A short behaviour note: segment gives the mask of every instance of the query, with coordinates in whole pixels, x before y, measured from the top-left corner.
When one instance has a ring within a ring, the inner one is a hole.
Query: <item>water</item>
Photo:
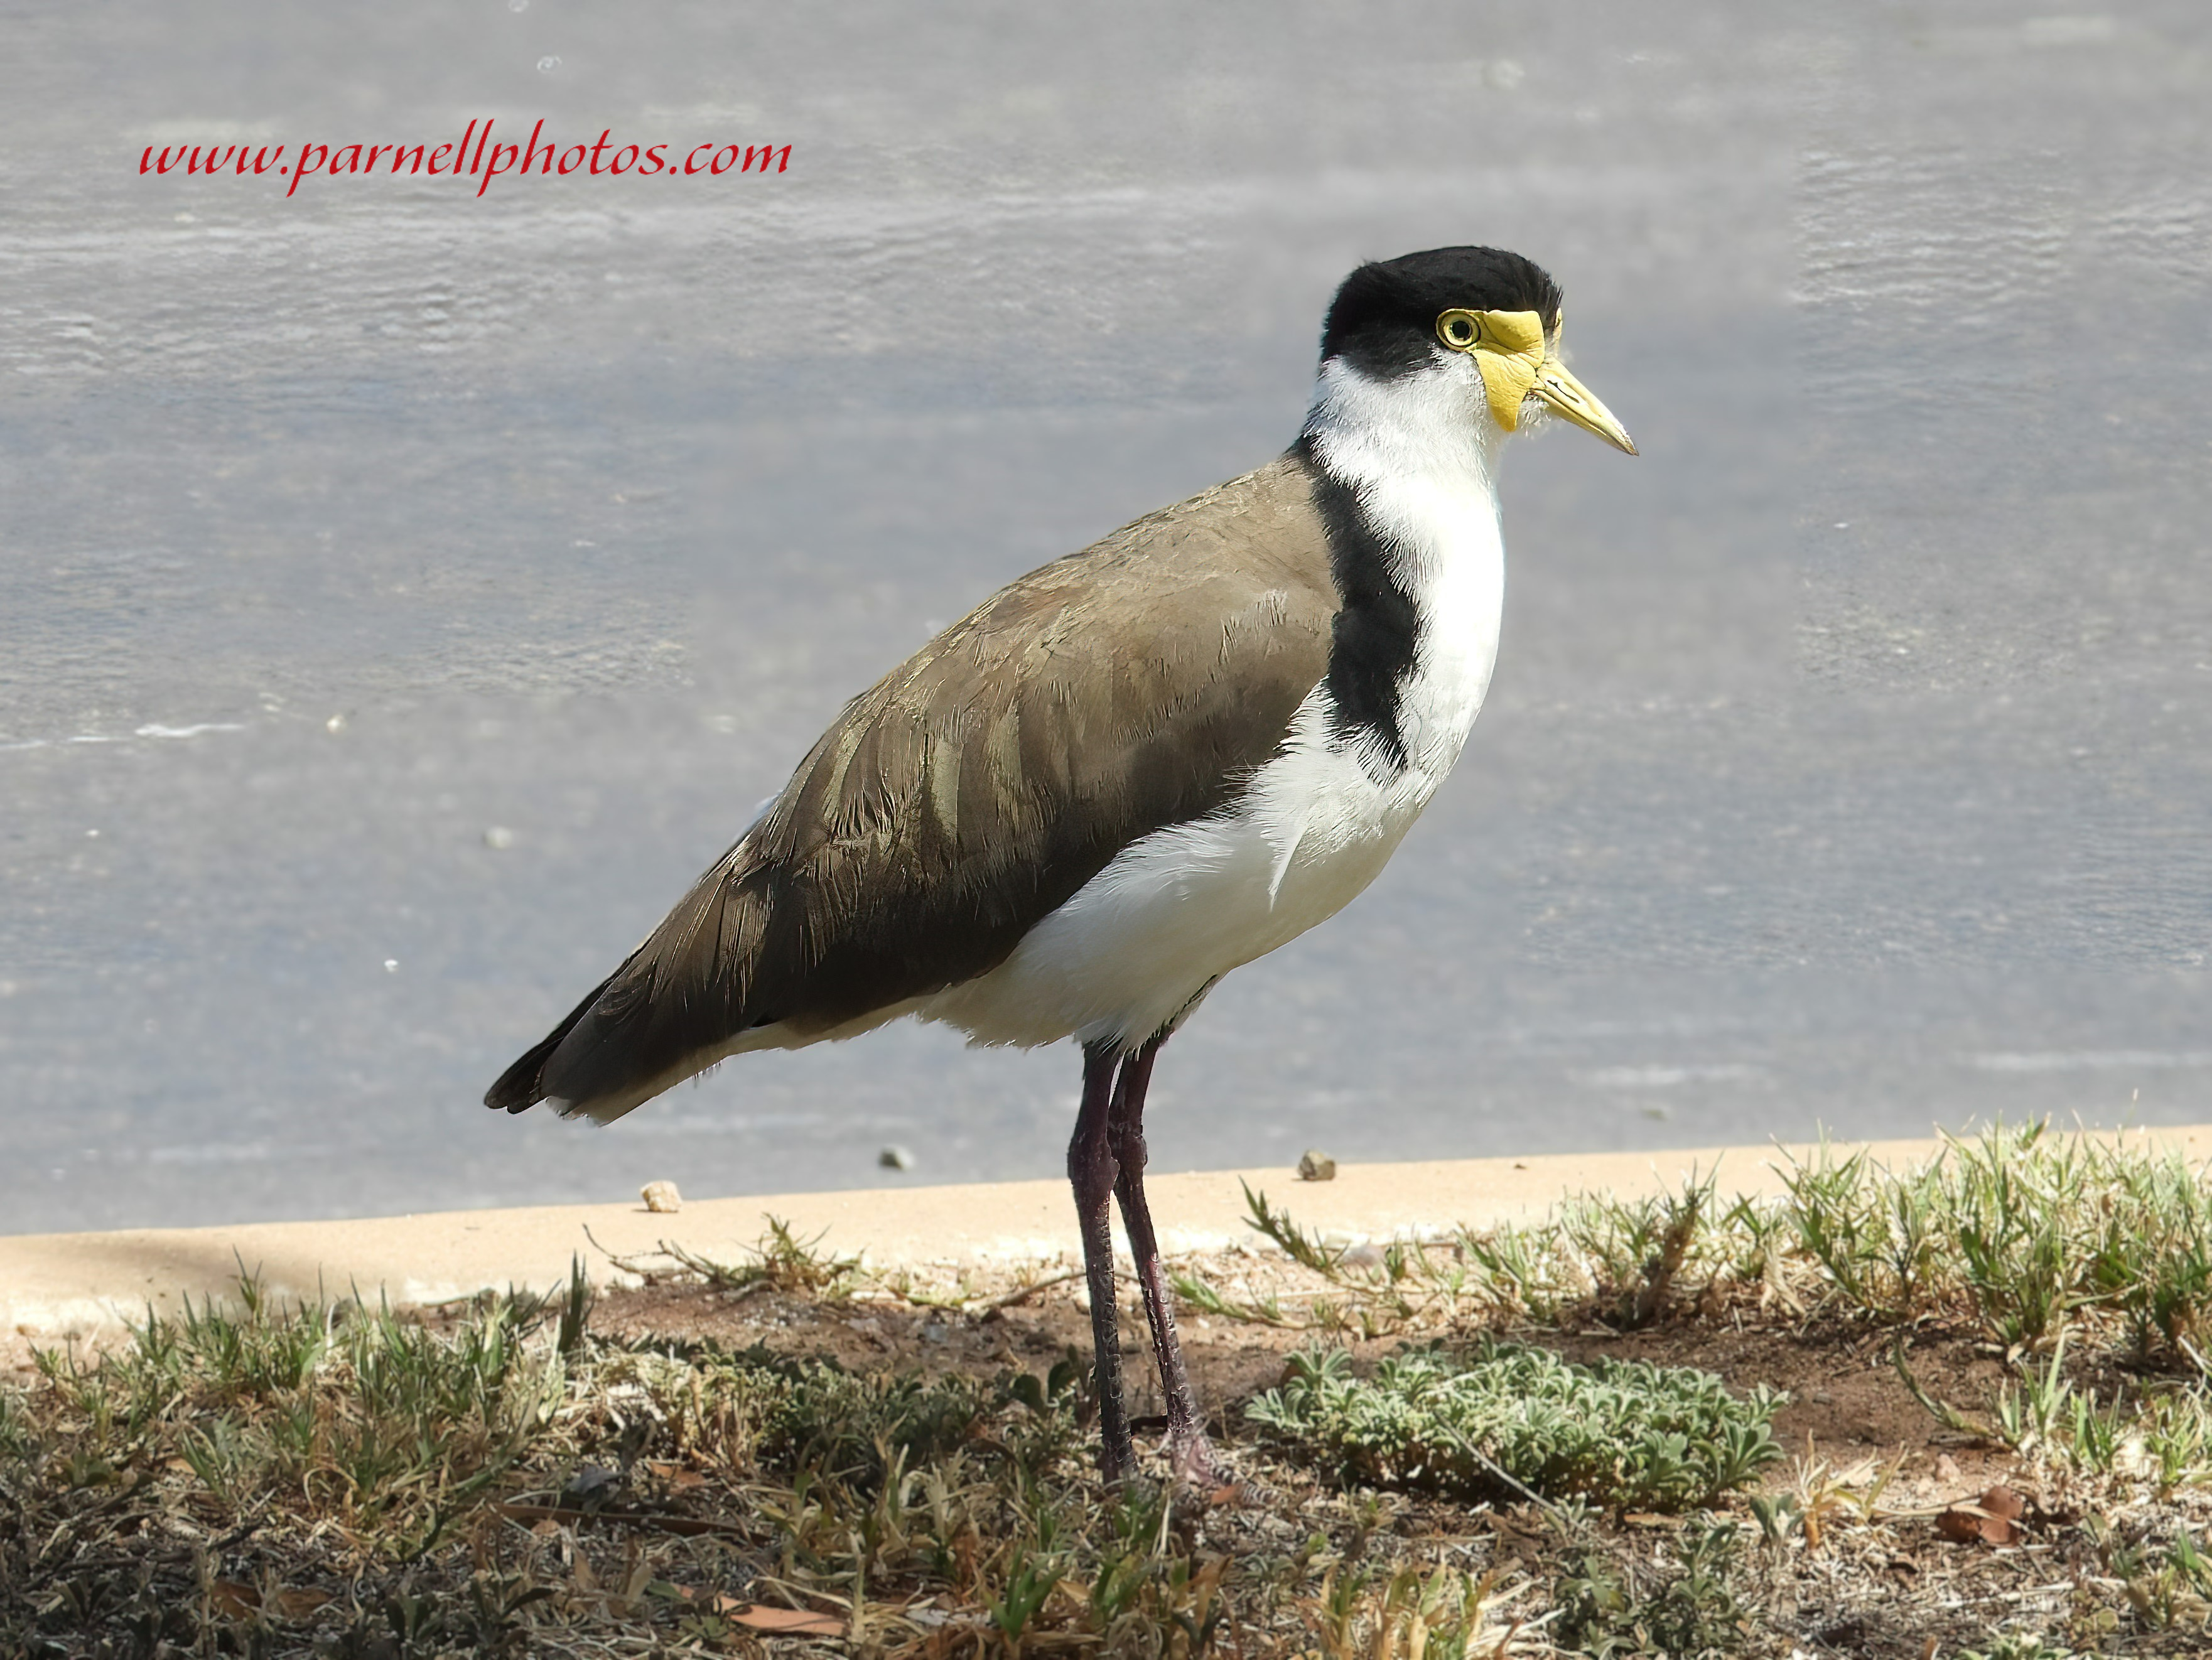
[[[2182,3],[2023,21],[2014,8],[1528,7],[1480,21],[1459,6],[1126,8],[1082,23],[999,6],[670,9],[653,23],[512,2],[349,15],[210,4],[16,15],[0,81],[0,1231],[618,1197],[660,1176],[705,1194],[1054,1172],[1074,1105],[1073,1055],[977,1053],[925,1028],[732,1066],[603,1133],[477,1107],[483,1085],[617,960],[776,787],[840,702],[1002,580],[1279,451],[1302,413],[1321,307],[1354,260],[1472,239],[1526,251],[1563,280],[1577,369],[1637,434],[1638,462],[1560,429],[1509,457],[1510,608],[1497,688],[1458,772],[1376,887],[1328,927],[1226,982],[1162,1061],[1152,1146],[1162,1168],[1291,1160],[1309,1143],[1354,1160],[1919,1131],[1998,1112],[2172,1122],[2212,1116],[2212,569],[2203,532],[2212,464],[2212,21]],[[765,179],[501,179],[478,199],[446,180],[139,178],[147,143],[445,142],[482,117],[589,140],[793,143],[790,172]],[[890,1141],[920,1155],[912,1177],[874,1168]]]

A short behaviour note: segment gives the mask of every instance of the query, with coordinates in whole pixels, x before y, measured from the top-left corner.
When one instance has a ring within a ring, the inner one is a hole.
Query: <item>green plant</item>
[[[1240,1180],[1248,1208],[1247,1225],[1267,1237],[1304,1267],[1334,1280],[1342,1278],[1342,1250],[1328,1245],[1318,1234],[1309,1234],[1296,1225],[1286,1214],[1272,1209],[1263,1192],[1258,1192]]]
[[[1397,1484],[1467,1497],[1579,1496],[1603,1504],[1674,1511],[1701,1504],[1745,1484],[1781,1454],[1770,1427],[1780,1399],[1763,1389],[1740,1402],[1711,1373],[1629,1361],[1576,1366],[1540,1348],[1490,1343],[1464,1357],[1432,1348],[1408,1351],[1380,1362],[1371,1380],[1358,1378],[1342,1350],[1293,1355],[1285,1383],[1248,1405],[1247,1418],[1278,1442],[1334,1464],[1343,1479]]]
[[[1753,1612],[1742,1588],[1736,1534],[1726,1525],[1689,1529],[1680,1535],[1671,1571],[1643,1571],[1588,1547],[1573,1554],[1554,1589],[1558,1615],[1553,1634],[1559,1647],[1601,1659],[1645,1655],[1689,1656],[1741,1653],[1751,1632]]]
[[[1036,1515],[1032,1541],[1017,1541],[1009,1548],[1005,1590],[1000,1596],[986,1598],[987,1613],[1011,1649],[1015,1648],[1030,1624],[1057,1588],[1066,1565],[1062,1554],[1054,1548],[1058,1540],[1058,1520],[1048,1508]]]
[[[1327,1572],[1320,1594],[1304,1603],[1304,1620],[1325,1660],[1365,1660],[1376,1656],[1439,1657],[1441,1660],[1468,1660],[1483,1633],[1488,1605],[1498,1577],[1495,1572],[1480,1579],[1440,1566],[1425,1576],[1409,1563],[1384,1576],[1354,1569],[1340,1575],[1334,1568]],[[1503,1652],[1503,1641],[1488,1651],[1493,1656]]]
[[[717,1371],[711,1389],[736,1395],[762,1426],[757,1452],[769,1468],[807,1472],[873,1492],[890,1467],[885,1448],[902,1449],[908,1462],[917,1465],[943,1458],[971,1439],[992,1407],[991,1387],[958,1376],[930,1380],[915,1374],[857,1374],[826,1360],[793,1361],[754,1352]]]
[[[849,1296],[860,1266],[859,1257],[840,1257],[818,1249],[827,1231],[803,1239],[798,1237],[788,1220],[767,1216],[768,1231],[753,1249],[754,1262],[727,1264],[663,1239],[652,1253],[626,1257],[606,1252],[616,1267],[650,1282],[663,1278],[696,1280],[720,1291],[748,1294],[769,1291],[834,1302]]]
[[[1480,1274],[1474,1284],[1504,1310],[1540,1320],[1550,1320],[1581,1288],[1561,1261],[1559,1231],[1556,1226],[1527,1228],[1508,1225],[1480,1233],[1462,1232],[1458,1249]]]
[[[2181,1387],[2162,1389],[2146,1396],[2136,1421],[2160,1489],[2169,1493],[2181,1487],[2212,1480],[2212,1389],[2201,1379]]]
[[[2081,1660],[2071,1648],[2051,1645],[2041,1635],[2030,1633],[1999,1633],[1990,1642],[1989,1648],[1961,1651],[1958,1660]]]
[[[2063,1375],[2067,1335],[2062,1330],[2047,1360],[2043,1365],[2023,1364],[2019,1383],[2008,1382],[2001,1388],[1996,1404],[1996,1426],[2005,1444],[2017,1450],[2029,1453],[2039,1448],[2064,1443],[2080,1420],[2072,1408],[2076,1404],[2071,1385]]]
[[[1283,1310],[1279,1299],[1271,1295],[1247,1303],[1229,1298],[1196,1275],[1174,1271],[1170,1275],[1171,1288],[1182,1303],[1200,1312],[1217,1318],[1285,1328],[1297,1323]]]
[[[1567,1243],[1599,1263],[1604,1318],[1633,1329],[1650,1325],[1665,1312],[1676,1282],[1701,1239],[1700,1224],[1711,1205],[1717,1171],[1701,1178],[1692,1171],[1680,1191],[1625,1201],[1605,1195],[1584,1195],[1571,1201],[1561,1210],[1560,1230]]]
[[[2033,1347],[2054,1334],[2079,1293],[2070,1264],[2066,1219],[2081,1207],[2087,1190],[2088,1164],[2072,1142],[2045,1143],[2043,1123],[2009,1132],[2001,1122],[1972,1143],[1946,1138],[1956,1170],[1943,1195],[1947,1234],[1958,1248],[1965,1287],[1987,1328],[2008,1349]]]

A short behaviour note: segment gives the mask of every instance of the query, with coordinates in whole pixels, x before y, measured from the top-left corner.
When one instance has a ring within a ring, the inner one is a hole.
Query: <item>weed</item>
[[[1297,1226],[1286,1214],[1272,1209],[1265,1195],[1240,1181],[1248,1208],[1247,1224],[1273,1242],[1300,1265],[1333,1280],[1343,1278],[1342,1250],[1326,1244],[1318,1234],[1310,1234]]]
[[[1333,1463],[1341,1476],[1469,1497],[1583,1497],[1604,1505],[1674,1511],[1706,1503],[1747,1483],[1780,1454],[1770,1430],[1780,1399],[1762,1389],[1739,1402],[1710,1373],[1631,1361],[1574,1365],[1540,1348],[1490,1344],[1462,1359],[1437,1348],[1408,1351],[1380,1362],[1371,1380],[1356,1378],[1343,1351],[1310,1352],[1292,1357],[1287,1382],[1248,1405],[1247,1418],[1279,1442]]]
[[[1010,1646],[1016,1645],[1032,1620],[1058,1586],[1065,1563],[1053,1548],[1057,1531],[1049,1513],[1039,1518],[1034,1543],[1016,1543],[1011,1549],[1005,1590],[1001,1596],[984,1598],[987,1613]]]
[[[1170,1274],[1171,1286],[1177,1298],[1186,1305],[1211,1316],[1243,1323],[1286,1328],[1301,1323],[1285,1312],[1279,1298],[1272,1295],[1246,1302],[1229,1298],[1196,1275],[1179,1272]]]
[[[1958,1660],[2081,1660],[2070,1648],[2050,1645],[2041,1635],[2028,1633],[1999,1633],[1986,1649],[1961,1650]]]
[[[1566,1243],[1598,1264],[1597,1285],[1603,1316],[1612,1323],[1634,1329],[1650,1325],[1666,1312],[1675,1283],[1701,1237],[1700,1220],[1711,1209],[1717,1172],[1700,1180],[1693,1171],[1681,1191],[1624,1201],[1607,1195],[1583,1195],[1563,1207],[1560,1225]]]
[[[1747,1504],[1766,1543],[1776,1548],[1784,1546],[1792,1532],[1802,1532],[1807,1549],[1817,1551],[1838,1521],[1870,1524],[1881,1517],[1881,1497],[1903,1468],[1903,1455],[1886,1467],[1869,1458],[1841,1470],[1814,1453],[1808,1440],[1808,1452],[1795,1464],[1789,1492],[1748,1495]]]
[[[1557,1229],[1525,1229],[1510,1226],[1480,1233],[1463,1232],[1459,1242],[1461,1253],[1479,1272],[1474,1284],[1487,1294],[1489,1299],[1509,1312],[1542,1321],[1552,1319],[1566,1303],[1586,1289],[1587,1280],[1564,1271]]]
[[[1481,1643],[1499,1576],[1496,1572],[1481,1578],[1439,1566],[1425,1577],[1411,1564],[1386,1575],[1355,1570],[1327,1572],[1320,1594],[1306,1602],[1301,1612],[1324,1660],[1358,1660],[1402,1654],[1413,1660],[1432,1654],[1450,1660],[1471,1660],[1479,1653],[1501,1657],[1512,1633],[1509,1628],[1493,1645]]]
[[[2146,1396],[2136,1422],[2156,1483],[2161,1493],[2212,1480],[2212,1391],[2203,1379],[2184,1386],[2160,1390]]]
[[[2043,1365],[2023,1364],[2018,1383],[2008,1381],[2000,1389],[1995,1406],[1995,1429],[2006,1445],[2023,1453],[2063,1441],[2077,1422],[2072,1387],[2063,1374],[2067,1336],[2062,1330],[2051,1355]]]
[[[705,1367],[704,1395],[724,1410],[732,1408],[753,1429],[747,1451],[767,1468],[852,1485],[871,1493],[879,1489],[895,1462],[916,1467],[946,1458],[973,1438],[992,1408],[993,1388],[957,1376],[932,1380],[911,1373],[859,1375],[826,1360],[793,1360],[755,1350]],[[1054,1400],[1031,1399],[1032,1411],[1048,1418],[1063,1415],[1064,1386]]]
[[[1736,1531],[1725,1524],[1689,1529],[1681,1535],[1670,1571],[1645,1569],[1587,1546],[1572,1555],[1556,1587],[1556,1642],[1565,1651],[1613,1660],[1613,1657],[1742,1653],[1753,1626],[1753,1610],[1743,1590]]]
[[[770,1291],[827,1301],[838,1301],[849,1295],[860,1267],[859,1257],[838,1257],[819,1250],[823,1235],[799,1239],[788,1221],[769,1215],[767,1234],[753,1250],[754,1262],[732,1264],[720,1262],[663,1239],[652,1254],[623,1256],[599,1248],[617,1268],[651,1283],[665,1279],[690,1280],[719,1291],[748,1295]]]

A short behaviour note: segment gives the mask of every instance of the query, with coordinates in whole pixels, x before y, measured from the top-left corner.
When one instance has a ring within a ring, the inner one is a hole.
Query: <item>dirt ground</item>
[[[1774,1420],[1776,1438],[1794,1454],[1811,1450],[1839,1463],[1902,1462],[1898,1484],[1927,1505],[1974,1494],[2011,1473],[2016,1460],[1945,1429],[1911,1395],[1893,1367],[1890,1335],[1858,1333],[1836,1322],[1794,1329],[1688,1319],[1634,1333],[1594,1324],[1569,1332],[1529,1329],[1514,1335],[1582,1363],[1604,1357],[1696,1367],[1717,1374],[1740,1392],[1761,1384],[1790,1396]],[[842,1304],[767,1291],[723,1292],[694,1284],[659,1284],[605,1293],[592,1317],[596,1332],[634,1340],[714,1341],[732,1348],[760,1345],[775,1353],[831,1358],[852,1371],[906,1370],[991,1376],[1012,1365],[1041,1372],[1067,1353],[1088,1358],[1091,1321],[1079,1281],[1048,1286],[1017,1305],[968,1312],[860,1296]],[[1242,1402],[1282,1380],[1285,1355],[1316,1341],[1308,1330],[1197,1317],[1186,1311],[1178,1321],[1187,1363],[1216,1438],[1235,1444]],[[1999,1353],[1970,1335],[1931,1329],[1916,1335],[1911,1366],[1932,1395],[1978,1406],[2005,1376]],[[1133,1286],[1124,1285],[1120,1321],[1131,1414],[1140,1421],[1164,1410]],[[1372,1359],[1407,1341],[1393,1335],[1352,1344],[1356,1359]]]
[[[1340,1276],[1329,1282],[1266,1247],[1178,1262],[1213,1300],[1180,1312],[1187,1359],[1235,1487],[1175,1498],[1177,1561],[1231,1575],[1241,1634],[1224,1651],[1332,1656],[1324,1608],[1331,1581],[1358,1589],[1358,1654],[1368,1654],[1394,1574],[1453,1570],[1496,1598],[1473,1654],[1659,1653],[1629,1616],[1571,1635],[1565,1619],[1577,1574],[1595,1573],[1661,1616],[1667,1595],[1722,1620],[1682,1654],[1911,1660],[2045,1660],[2207,1653],[2211,1608],[2162,1562],[2175,1537],[2203,1536],[2212,1505],[2190,1487],[2154,1494],[2144,1482],[2087,1481],[1939,1420],[1898,1371],[1899,1332],[1762,1303],[1755,1285],[1698,1292],[1642,1330],[1615,1329],[1592,1307],[1547,1323],[1513,1319],[1475,1298],[1435,1300],[1408,1315]],[[346,1579],[313,1539],[201,1538],[148,1581],[119,1542],[99,1604],[155,1623],[173,1616],[179,1585],[198,1573],[204,1628],[304,1653],[442,1654],[489,1585],[550,1601],[501,1640],[519,1654],[562,1632],[563,1653],[631,1652],[680,1628],[720,1651],[763,1652],[755,1620],[805,1618],[823,1627],[812,1651],[930,1657],[997,1651],[978,1594],[871,1582],[900,1639],[864,1643],[820,1610],[843,1581],[827,1571],[796,1586],[789,1552],[800,1500],[708,1450],[653,1448],[636,1464],[599,1406],[586,1406],[559,1451],[520,1470],[439,1562]],[[1784,1452],[1750,1492],[1703,1514],[1663,1515],[1356,1488],[1254,1432],[1244,1408],[1285,1378],[1287,1356],[1314,1345],[1346,1346],[1363,1368],[1403,1344],[1473,1340],[1488,1332],[1584,1362],[1607,1358],[1705,1369],[1744,1395],[1758,1386],[1787,1395],[1771,1426]],[[646,1284],[598,1292],[588,1329],[611,1356],[721,1350],[833,1360],[849,1373],[1003,1378],[1011,1368],[1043,1377],[1065,1359],[1087,1366],[1091,1328],[1081,1280],[1065,1265],[869,1275],[794,1254],[773,1274],[671,1262],[611,1264]],[[2018,1367],[1973,1329],[1923,1319],[1902,1334],[1921,1395],[1982,1417]],[[1133,1286],[1123,1285],[1120,1328],[1145,1474],[1158,1484],[1159,1397]],[[403,1610],[436,1604],[447,1638],[377,1636]],[[1064,1501],[1103,1514],[1109,1499],[1079,1466],[1053,1474]],[[627,1497],[601,1514],[575,1495],[618,1463]],[[480,1298],[422,1312],[423,1323],[459,1330],[484,1316]],[[1701,1538],[1725,1537],[1728,1565],[1701,1587],[1693,1566]],[[187,1515],[210,1504],[173,1459],[161,1468]],[[1022,1652],[1085,1640],[1066,1610]],[[43,1631],[64,1616],[34,1584],[32,1622]]]
[[[2078,1507],[2010,1451],[1944,1426],[1906,1388],[1893,1363],[1894,1335],[1857,1331],[1840,1321],[1776,1323],[1747,1307],[1734,1313],[1706,1310],[1636,1333],[1592,1323],[1562,1330],[1517,1329],[1512,1335],[1582,1362],[1604,1357],[1704,1368],[1742,1392],[1759,1384],[1789,1395],[1773,1426],[1789,1456],[1761,1483],[1769,1499],[1787,1495],[1828,1522],[1826,1548],[1774,1554],[1767,1587],[1781,1623],[1747,1639],[1743,1653],[1891,1657],[1904,1660],[1978,1651],[2004,1627],[2076,1627],[2093,1637],[2115,1622],[2099,1609],[2121,1589],[2081,1528]],[[640,1340],[699,1341],[834,1358],[849,1368],[995,1374],[1012,1365],[1041,1372],[1062,1356],[1088,1354],[1091,1325],[1079,1281],[1064,1280],[1004,1306],[949,1310],[864,1296],[840,1304],[756,1288],[732,1294],[692,1285],[658,1285],[606,1295],[592,1315],[595,1331]],[[1244,1519],[1216,1513],[1206,1532],[1221,1549],[1261,1548],[1285,1515],[1322,1517],[1350,1505],[1347,1496],[1266,1459],[1243,1426],[1243,1403],[1282,1380],[1286,1354],[1316,1340],[1312,1331],[1193,1316],[1182,1317],[1187,1357],[1215,1440],[1240,1474],[1259,1468],[1270,1489]],[[1539,1574],[1556,1567],[1559,1535],[1527,1506],[1474,1507],[1395,1493],[1382,1499],[1389,1527],[1406,1545],[1463,1547],[1493,1564]],[[1910,1365],[1930,1396],[1980,1413],[2005,1375],[2002,1355],[1972,1334],[1925,1326],[1911,1335]],[[1161,1409],[1133,1287],[1124,1287],[1121,1326],[1133,1411],[1140,1426]],[[2021,1650],[2026,1654],[2110,1653],[2143,1656],[2205,1652],[2202,1631],[2133,1633],[2124,1645]],[[1686,1524],[1680,1518],[1633,1514],[1613,1519],[1623,1552],[1632,1558],[1640,1530],[1658,1548]],[[1993,1488],[2018,1493],[2022,1515],[2008,1526],[1976,1515]],[[1352,1344],[1357,1359],[1370,1360],[1407,1340],[1389,1335]],[[1194,1264],[1218,1278],[1254,1273],[1249,1262]],[[1870,1492],[1868,1511],[1849,1518],[1840,1499]]]

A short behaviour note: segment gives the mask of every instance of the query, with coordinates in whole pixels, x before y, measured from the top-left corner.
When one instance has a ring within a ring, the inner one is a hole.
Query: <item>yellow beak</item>
[[[1565,419],[1600,437],[1631,456],[1638,453],[1634,444],[1617,417],[1554,357],[1547,356],[1540,367],[1532,391],[1547,407]]]
[[[1437,338],[1446,348],[1471,353],[1480,373],[1492,418],[1507,431],[1516,430],[1524,398],[1533,394],[1565,419],[1598,435],[1631,456],[1638,453],[1620,421],[1558,360],[1556,333],[1548,340],[1537,312],[1476,312],[1455,308],[1443,313],[1437,320]]]

